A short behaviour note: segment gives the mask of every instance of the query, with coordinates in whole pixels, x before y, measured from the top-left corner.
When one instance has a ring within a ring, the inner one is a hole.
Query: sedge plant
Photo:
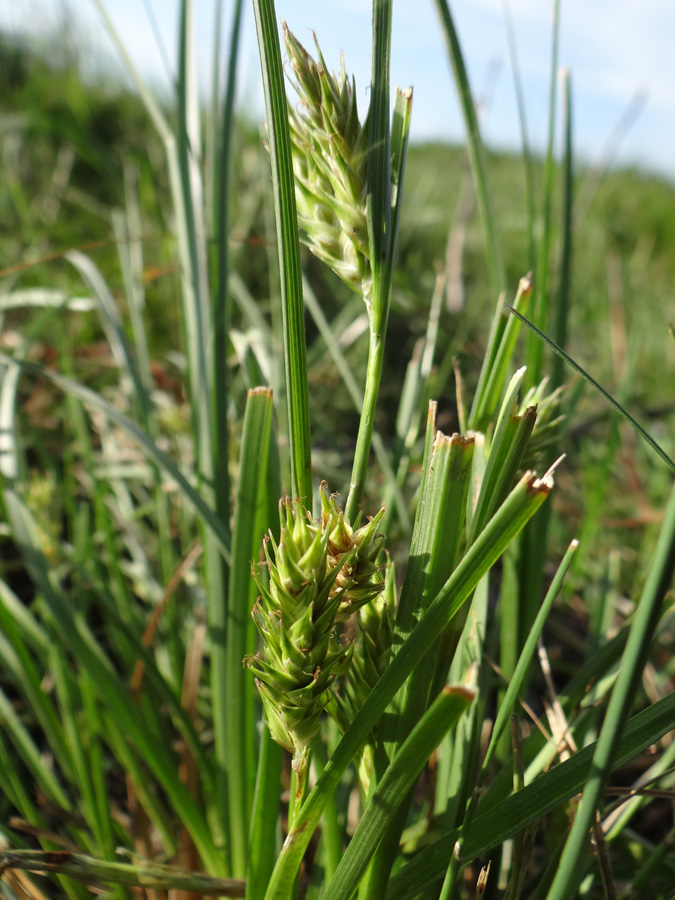
[[[0,783],[3,806],[0,861],[5,896],[40,895],[35,872],[49,873],[51,895],[84,899],[100,888],[119,897],[231,896],[257,900],[473,897],[474,860],[489,858],[492,896],[566,898],[610,883],[618,845],[633,884],[661,883],[673,866],[672,853],[632,839],[630,817],[649,795],[637,792],[617,811],[602,802],[612,771],[649,747],[661,747],[647,778],[667,787],[674,749],[661,740],[675,722],[674,694],[665,690],[633,714],[651,641],[667,641],[670,625],[663,604],[675,567],[675,511],[670,500],[636,608],[609,638],[598,626],[594,648],[557,693],[549,679],[548,720],[531,728],[525,712],[558,596],[577,549],[576,539],[544,565],[549,546],[545,521],[569,413],[558,367],[546,378],[543,351],[527,350],[536,363],[518,366],[518,337],[533,299],[536,323],[546,318],[546,282],[523,276],[510,313],[499,300],[471,404],[458,374],[458,433],[445,434],[432,390],[442,290],[435,291],[423,344],[408,366],[391,459],[377,426],[412,110],[412,91],[397,91],[390,110],[391,0],[374,0],[371,105],[362,114],[345,59],[333,74],[316,41],[315,56],[282,24],[287,76],[273,0],[253,0],[267,110],[266,155],[253,155],[251,185],[264,185],[271,169],[273,191],[238,190],[232,154],[234,81],[242,6],[235,4],[224,97],[216,64],[207,144],[196,86],[190,3],[182,3],[175,118],[168,117],[131,68],[165,152],[171,244],[179,262],[175,288],[182,304],[184,401],[162,388],[150,361],[138,190],[128,176],[125,208],[113,216],[130,329],[92,258],[76,251],[66,257],[87,297],[46,289],[32,295],[36,318],[11,329],[12,352],[0,356],[0,472],[5,543],[31,587],[21,594],[9,563],[0,573]],[[309,387],[315,358],[333,360],[359,413],[344,507],[312,441],[311,420],[318,413]],[[308,290],[306,304],[321,338],[307,345],[300,238],[336,282],[356,296],[348,316],[367,319],[365,380],[356,383],[335,325]],[[494,295],[507,289],[480,128],[450,8],[437,1],[462,102]],[[43,365],[36,350],[57,320],[93,315],[109,349],[110,371],[86,384],[66,331],[59,341],[58,367]],[[57,467],[42,435],[20,411],[26,383],[59,397],[67,446]],[[263,299],[229,240],[259,218],[267,222],[264,243],[278,255]],[[547,230],[536,266],[547,265],[552,231],[549,168],[543,209]],[[28,295],[7,285],[2,308],[11,316]],[[584,791],[571,829],[554,815]],[[597,622],[614,614],[609,591]],[[591,830],[599,848],[599,867],[590,859]],[[557,845],[548,866],[536,850]],[[373,472],[371,446],[383,464]]]

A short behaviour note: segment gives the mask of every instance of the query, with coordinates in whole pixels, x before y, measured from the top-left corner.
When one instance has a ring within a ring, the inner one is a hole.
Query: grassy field
[[[0,40],[1,123],[0,252],[0,862],[3,897],[90,897],[93,884],[119,897],[247,896],[250,900],[308,898],[473,898],[482,865],[492,860],[485,897],[672,897],[675,869],[673,838],[673,745],[672,470],[590,385],[546,350],[536,366],[538,341],[501,313],[491,268],[494,259],[466,147],[409,146],[398,223],[378,234],[371,208],[349,211],[369,232],[344,252],[350,275],[301,249],[306,318],[293,287],[296,226],[276,231],[274,209],[284,211],[283,129],[264,148],[257,125],[242,119],[220,133],[206,109],[194,129],[182,80],[175,105],[156,106],[163,142],[143,98],[113,82],[82,79],[75,49],[38,54],[7,35]],[[675,321],[675,185],[642,171],[578,168],[572,159],[531,163],[535,218],[527,205],[527,169],[521,156],[485,153],[487,186],[503,262],[504,299],[511,304],[529,271],[535,275],[518,308],[564,339],[566,352],[634,416],[671,458],[675,455],[675,346],[667,328]],[[395,185],[406,133],[394,117],[391,157],[378,158],[375,138],[363,130],[369,174],[380,164]],[[391,285],[371,248],[398,235]],[[342,159],[353,183],[365,177],[345,138]],[[334,241],[337,219],[329,203],[317,216]],[[389,109],[370,115],[388,135]],[[564,453],[554,475],[540,477]],[[280,850],[286,833],[296,849]]]

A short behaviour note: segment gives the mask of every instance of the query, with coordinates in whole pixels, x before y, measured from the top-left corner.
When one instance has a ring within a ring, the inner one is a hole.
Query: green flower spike
[[[342,590],[336,621],[342,622],[383,591],[384,584],[378,559],[384,538],[376,532],[384,513],[384,507],[362,527],[353,530],[333,496],[327,494],[327,486],[324,482],[321,486],[322,518],[323,529],[329,533],[328,556],[329,566],[339,569],[335,585]]]
[[[366,177],[368,124],[359,122],[354,80],[348,80],[342,58],[339,76],[329,72],[315,36],[318,60],[314,60],[282,22],[283,35],[294,77],[293,84],[299,96],[298,107],[288,106],[299,223],[311,252],[328,265],[352,288],[368,302],[372,289],[366,204]]]
[[[248,663],[255,675],[270,733],[275,741],[293,753],[293,766],[298,776],[298,785],[304,779],[309,749],[320,728],[320,717],[331,697],[331,684],[349,667],[353,653],[352,645],[338,642],[335,636],[336,625],[382,590],[383,584],[376,561],[383,539],[375,532],[383,511],[361,528],[352,529],[333,498],[328,496],[322,484],[322,516],[315,523],[300,501],[282,500],[280,504],[280,537],[278,545],[270,534],[265,542],[265,553],[269,576],[269,586],[255,578],[261,595],[252,612],[255,623],[263,642],[265,656],[252,658]]]

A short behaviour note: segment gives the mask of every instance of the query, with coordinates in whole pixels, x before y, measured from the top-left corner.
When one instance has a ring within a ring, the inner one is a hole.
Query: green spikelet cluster
[[[262,700],[267,723],[273,739],[293,753],[296,771],[303,771],[308,750],[320,728],[320,716],[328,703],[332,683],[351,664],[353,645],[337,642],[334,627],[381,592],[384,584],[377,561],[383,538],[376,532],[384,509],[360,528],[352,528],[334,499],[321,485],[322,512],[315,522],[300,501],[282,500],[280,504],[280,536],[278,544],[270,534],[265,543],[265,553],[269,575],[269,585],[256,578],[261,595],[253,610],[253,617],[264,646],[264,658],[249,659]]]
[[[311,251],[334,270],[345,282],[368,301],[372,289],[366,207],[366,178],[368,125],[359,121],[354,81],[348,79],[342,58],[339,76],[328,70],[315,36],[318,60],[314,60],[282,22],[284,40],[294,76],[293,84],[299,96],[299,104],[289,107],[289,115],[299,223]]]

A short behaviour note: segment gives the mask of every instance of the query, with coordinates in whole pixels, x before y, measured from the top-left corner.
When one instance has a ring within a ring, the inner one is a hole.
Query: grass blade
[[[555,165],[554,153],[556,102],[558,73],[558,53],[560,26],[560,0],[554,0],[549,98],[549,117],[548,140],[544,171],[544,190],[541,233],[538,251],[533,304],[533,320],[542,330],[546,327],[549,308],[549,270],[553,224],[552,208],[553,180]],[[542,345],[532,340],[530,335],[526,348],[526,363],[528,367],[528,377],[531,385],[539,383],[542,376]]]
[[[288,410],[292,495],[308,502],[312,496],[311,474],[310,426],[302,284],[295,191],[286,97],[274,0],[253,0],[266,106],[280,271],[286,381],[286,399]]]
[[[220,552],[225,560],[229,562],[230,548],[230,535],[225,525],[213,512],[168,455],[133,421],[93,391],[61,375],[26,361],[18,361],[0,352],[0,362],[10,368],[16,366],[24,371],[47,378],[66,392],[105,415],[136,441],[141,449],[177,487],[183,497],[204,522],[213,535]]]
[[[478,202],[485,239],[487,261],[493,293],[496,297],[504,290],[506,282],[499,239],[496,229],[496,220],[492,206],[492,193],[489,183],[483,143],[481,137],[476,109],[457,32],[454,23],[448,0],[435,0],[454,76],[464,120],[467,139],[467,149],[475,182]]]
[[[534,234],[535,222],[534,178],[531,149],[528,134],[524,95],[513,26],[513,20],[509,6],[508,0],[504,0],[504,7],[506,28],[510,62],[513,75],[521,138],[525,183],[525,194],[527,213],[527,228],[529,269],[534,271],[536,264],[536,250]]]
[[[560,281],[553,330],[553,337],[558,346],[565,348],[567,344],[568,321],[570,302],[570,292],[572,265],[573,237],[573,180],[574,174],[572,136],[572,90],[569,70],[565,69],[563,73],[563,97],[565,120],[564,128],[565,138],[565,151],[563,167],[563,193],[564,197],[562,231],[563,235],[560,268]],[[560,356],[556,355],[552,362],[551,383],[554,389],[563,383],[564,364]]]
[[[474,448],[474,440],[455,434],[450,437],[436,431],[430,454],[425,460],[417,514],[407,569],[398,606],[391,654],[393,658],[442,586],[447,581],[456,565],[462,537]],[[415,667],[408,680],[391,703],[380,733],[390,756],[399,751],[413,728],[436,695],[432,693],[441,645],[440,639],[435,648]],[[390,809],[386,831],[375,853],[368,879],[367,897],[378,898],[382,896],[399,847],[400,837],[408,815],[411,798],[400,792],[395,808]],[[446,670],[437,689],[446,683]]]
[[[475,689],[466,686],[448,685],[441,693],[420,720],[397,752],[367,804],[358,826],[333,878],[324,893],[324,900],[336,900],[343,897],[351,897],[363,875],[369,862],[399,805],[402,797],[406,796],[416,780],[421,770],[442,738],[455,724],[474,699]]]
[[[33,850],[14,850],[0,853],[0,864],[2,868],[52,872],[66,874],[86,884],[97,885],[127,885],[147,891],[152,890],[186,891],[199,894],[238,898],[244,896],[244,884],[241,880],[215,878],[199,873],[182,872],[172,867],[148,862],[128,863],[104,861],[84,855],[64,851],[45,853]]]
[[[217,765],[227,773],[227,793],[230,812],[229,820],[231,847],[232,873],[235,877],[244,877],[248,868],[249,853],[247,844],[254,779],[254,696],[250,676],[243,664],[244,658],[251,652],[252,626],[251,612],[256,596],[256,587],[250,573],[252,562],[258,561],[263,536],[269,525],[264,519],[269,504],[265,489],[273,403],[271,390],[260,388],[249,392],[244,419],[234,527],[232,541],[232,563],[230,569],[229,599],[226,622],[210,623],[215,637],[224,627],[227,638],[224,660],[219,659],[223,650],[220,642],[213,648],[212,663],[217,670],[212,681],[219,693],[213,697]],[[223,721],[216,724],[215,703],[223,706]]]
[[[371,267],[373,277],[372,330],[384,337],[388,317],[391,270],[391,167],[390,151],[389,92],[391,45],[392,0],[373,0],[372,50],[371,69],[371,104],[369,114],[369,133],[367,177],[368,191],[367,201]]]
[[[367,215],[372,287],[371,303],[367,303],[370,331],[370,338],[364,398],[354,456],[350,488],[345,508],[346,519],[351,522],[355,521],[361,503],[368,468],[376,408],[383,367],[385,339],[389,313],[393,267],[392,252],[397,238],[392,232],[390,127],[389,116],[389,103],[392,9],[392,0],[373,0],[371,80],[371,103],[369,114],[367,185]],[[403,139],[398,156],[402,172],[405,156]]]
[[[482,856],[537,821],[581,791],[591,775],[594,754],[597,743],[593,743],[550,770],[517,793],[497,803],[484,801],[479,804],[471,836],[465,848],[465,859]],[[392,879],[387,889],[386,900],[413,900],[425,886],[431,885],[441,877],[448,866],[458,831],[443,831],[434,845],[422,851]],[[617,748],[612,768],[617,769],[636,756],[671,730],[675,715],[675,691],[630,719]]]
[[[591,772],[560,860],[555,878],[546,900],[564,900],[577,889],[583,876],[584,866],[582,861],[589,852],[590,831],[614,762],[626,719],[635,697],[665,596],[671,585],[675,569],[675,490],[673,488],[647,580],[642,593],[629,634],[617,679],[593,756]]]

